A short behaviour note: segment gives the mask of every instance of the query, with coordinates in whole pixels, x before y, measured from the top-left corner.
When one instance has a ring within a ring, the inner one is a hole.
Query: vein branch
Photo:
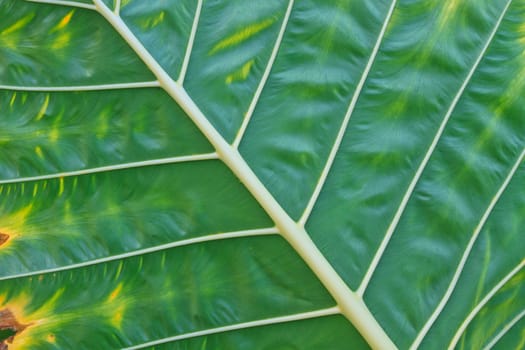
[[[176,341],[196,337],[209,335],[231,331],[282,323],[290,322],[314,318],[324,317],[338,314],[340,310],[336,307],[330,308],[296,314],[252,321],[214,328],[179,335],[165,338],[137,345],[123,349],[124,350],[135,350]]]
[[[485,350],[489,350],[493,348],[505,334],[515,326],[521,319],[525,317],[525,309],[524,309],[504,326],[502,330],[482,349]]]
[[[370,265],[357,291],[358,295],[364,295],[367,287],[378,265],[403,214],[409,200],[424,170],[440,139],[453,111],[465,90],[494,37],[509,7],[512,0],[508,0],[504,9],[497,21],[488,39],[477,58],[474,64],[460,87],[446,113],[425,155],[407,189],[395,214],[391,222],[377,251],[376,252]]]
[[[203,154],[173,157],[156,159],[118,164],[93,168],[90,168],[72,171],[43,175],[10,179],[0,179],[0,184],[22,183],[23,182],[36,181],[83,175],[126,169],[137,168],[141,167],[168,164],[187,162],[208,160],[219,159],[215,152]]]
[[[324,185],[339,149],[347,128],[348,124],[356,105],[367,78],[378,52],[390,20],[395,8],[397,0],[393,0],[384,21],[380,32],[378,36],[368,61],[362,74],[355,91],[352,97],[335,140],[334,144],[331,149],[329,155],[313,193],[299,221],[300,225],[305,225]]]
[[[95,6],[91,4],[82,3],[73,1],[59,0],[25,0],[31,2],[49,4],[54,5],[58,5],[71,7],[75,7],[87,9],[92,10],[96,10]]]
[[[5,85],[0,85],[0,90],[22,91],[33,92],[63,92],[88,91],[111,90],[124,89],[147,88],[154,88],[160,86],[159,82],[155,81],[146,81],[144,82],[135,82],[125,83],[105,84],[89,85],[69,86],[27,86]]]
[[[173,248],[206,242],[245,237],[250,237],[257,236],[278,234],[277,228],[272,227],[271,228],[267,228],[247,230],[222,233],[213,234],[197,237],[176,241],[165,244],[155,246],[115,255],[74,264],[52,268],[5,276],[0,276],[0,281],[32,276],[69,270],[98,264],[111,262],[145,254],[152,253]]]
[[[254,112],[256,106],[259,100],[270,73],[273,66],[282,42],[294,3],[294,0],[290,0],[275,43],[271,54],[262,77],[260,81],[246,113],[240,128],[238,131],[233,143],[233,147],[238,148]]]
[[[182,86],[185,78],[191,55],[195,39],[200,17],[201,12],[202,8],[202,0],[198,0],[195,12],[194,19],[191,30],[187,45],[186,50],[181,69],[177,82]]]
[[[357,296],[346,284],[313,242],[306,231],[295,222],[285,211],[262,183],[235,147],[229,144],[212,125],[181,85],[175,82],[144,47],[120,18],[113,13],[101,0],[94,0],[98,10],[123,38],[151,70],[167,93],[174,99],[206,137],[215,148],[219,157],[230,169],[245,186],[273,220],[281,234],[304,260],[335,299],[343,315],[349,319],[372,347],[379,349],[395,349],[396,347],[368,309],[361,297]]]
[[[514,268],[489,291],[482,300],[477,303],[477,304],[466,317],[458,328],[453,337],[448,347],[449,350],[453,350],[461,338],[465,331],[472,321],[480,311],[492,298],[509,280],[522,270],[525,265],[525,258]]]
[[[490,214],[503,193],[507,187],[518,168],[525,158],[525,149],[524,149],[511,169],[509,173],[495,195],[491,200],[481,219],[475,228],[469,241],[465,249],[451,281],[444,295],[436,308],[416,337],[410,349],[417,349],[428,332],[444,308],[451,296],[463,271],[468,258],[479,235]]]

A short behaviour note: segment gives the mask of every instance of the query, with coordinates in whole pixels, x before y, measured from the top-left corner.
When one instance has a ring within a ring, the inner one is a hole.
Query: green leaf
[[[525,305],[525,100],[525,3],[517,0],[347,0],[195,1],[81,0],[0,0],[0,325],[0,349],[111,349],[115,348],[202,349],[456,349],[523,348]]]

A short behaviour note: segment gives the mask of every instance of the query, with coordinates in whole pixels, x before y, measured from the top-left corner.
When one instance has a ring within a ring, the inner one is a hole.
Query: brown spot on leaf
[[[5,234],[0,232],[0,246],[7,242],[9,238],[9,235]]]
[[[11,331],[12,335],[11,335],[4,339],[0,339],[0,350],[8,350],[8,344],[12,343],[16,334],[22,332],[29,325],[24,325],[18,322],[15,317],[13,313],[8,309],[2,309],[0,312],[0,331]]]

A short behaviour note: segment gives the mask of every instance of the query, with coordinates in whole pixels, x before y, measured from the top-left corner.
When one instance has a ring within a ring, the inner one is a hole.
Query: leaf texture
[[[525,285],[524,281],[525,159],[525,4],[521,0],[343,1],[305,0],[235,1],[41,0],[0,0],[0,325],[0,348],[17,349],[143,349],[370,349],[520,349],[524,347]]]

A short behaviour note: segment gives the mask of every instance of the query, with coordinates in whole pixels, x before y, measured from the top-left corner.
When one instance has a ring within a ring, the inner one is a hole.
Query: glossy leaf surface
[[[525,99],[525,2],[517,0],[397,0],[146,1],[132,0],[38,1],[0,0],[0,349],[100,349],[127,348],[186,349],[409,349],[521,349],[524,343],[523,320],[525,313]]]

